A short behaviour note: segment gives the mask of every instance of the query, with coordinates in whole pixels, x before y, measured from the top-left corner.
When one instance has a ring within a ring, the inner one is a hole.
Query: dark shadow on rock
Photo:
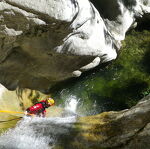
[[[49,91],[46,93],[51,93],[55,94],[55,93],[60,91],[61,90],[65,88],[69,88],[75,84],[77,82],[79,82],[85,78],[91,75],[92,74],[97,73],[101,71],[103,71],[103,69],[107,66],[113,62],[106,62],[108,63],[104,63],[98,66],[97,67],[90,70],[82,73],[80,77],[76,77],[72,78],[56,83],[55,84],[55,85],[51,87]]]
[[[137,3],[137,1],[135,0],[122,0],[122,2],[126,8],[127,6],[128,9],[132,9],[132,7],[135,7]]]
[[[147,13],[142,16],[144,17],[140,17],[136,18],[137,23],[137,27],[134,29],[137,31],[150,30],[150,14]]]
[[[117,0],[112,0],[114,1],[110,0],[90,0],[94,5],[97,9],[102,17],[106,19],[113,20],[113,21],[116,20],[117,16],[122,13],[120,11],[119,9],[119,6],[117,2]]]

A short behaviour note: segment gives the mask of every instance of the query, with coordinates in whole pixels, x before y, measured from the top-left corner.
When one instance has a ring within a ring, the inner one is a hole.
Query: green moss
[[[149,59],[150,55],[150,31],[144,31],[140,32],[132,31],[127,35],[125,40],[122,43],[123,45],[118,57],[115,61],[105,67],[99,67],[92,71],[82,75],[78,80],[64,84],[64,89],[58,93],[53,95],[58,99],[60,98],[65,100],[67,96],[74,95],[80,100],[80,104],[78,106],[78,110],[82,113],[90,114],[94,114],[105,111],[115,110],[119,110],[129,108],[137,103],[137,101],[141,99],[145,95],[149,94],[150,86],[150,63]]]
[[[95,88],[90,92],[100,97],[104,97],[111,98],[111,100],[116,102],[121,106],[128,108],[132,106],[142,97],[143,93],[147,92],[148,91],[150,87],[149,64],[150,63],[148,59],[150,50],[150,32],[146,31],[141,32],[137,32],[133,31],[130,35],[127,36],[125,41],[123,43],[123,48],[122,48],[118,58],[113,64],[104,69],[104,73],[100,74],[101,72],[94,78],[93,88]],[[87,80],[88,82],[92,83],[93,81]]]

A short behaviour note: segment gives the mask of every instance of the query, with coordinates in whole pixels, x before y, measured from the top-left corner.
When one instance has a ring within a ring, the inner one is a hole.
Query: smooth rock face
[[[93,68],[102,63],[115,59],[117,55],[117,51],[121,47],[120,41],[124,39],[125,33],[132,25],[137,15],[141,16],[145,13],[150,13],[150,1],[136,1],[133,3],[126,3],[126,1],[116,0],[114,1],[115,7],[110,12],[117,8],[115,15],[113,13],[113,19],[106,18],[102,18],[99,13],[92,4],[87,0],[45,0],[4,0],[0,2],[0,82],[10,90],[14,90],[18,86],[24,88],[36,89],[44,92],[48,92],[52,85],[56,83],[72,77],[79,77],[83,72]],[[108,10],[106,8],[106,14],[111,15]],[[110,5],[108,2],[108,9]],[[107,3],[105,7],[107,8]]]
[[[78,119],[78,122],[74,125],[77,129],[76,135],[74,136],[74,140],[69,144],[75,148],[78,148],[76,147],[88,149],[93,148],[97,149],[102,148],[124,149],[149,149],[150,147],[150,115],[150,95],[148,95],[135,106],[130,109],[125,110],[118,112],[105,112],[101,114],[92,116],[83,117]]]

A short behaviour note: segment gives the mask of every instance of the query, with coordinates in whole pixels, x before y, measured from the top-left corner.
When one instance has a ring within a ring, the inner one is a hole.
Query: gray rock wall
[[[101,15],[92,4],[87,0],[60,0],[56,1],[52,0],[45,1],[35,0],[1,0],[0,3],[0,83],[7,87],[8,89],[12,90],[16,89],[17,86],[25,88],[36,89],[47,93],[53,84],[74,77],[80,76],[83,72],[93,68],[102,63],[113,60],[117,57],[117,52],[120,48],[121,44],[120,41],[124,39],[126,31],[131,27],[135,20],[135,16],[141,16],[145,13],[150,13],[150,6],[149,1],[136,1],[132,3],[121,0],[114,0],[112,10],[106,9],[110,7],[110,1],[106,0],[108,4],[104,5],[103,1],[99,2],[105,6],[106,15],[105,13]],[[111,13],[114,9],[116,13]]]
[[[73,140],[71,140],[68,148],[70,147],[74,149],[76,148],[91,149],[91,148],[96,149],[106,148],[113,149],[149,149],[150,147],[150,116],[149,118],[150,110],[150,95],[146,97],[135,106],[130,109],[128,109],[121,111],[117,112],[109,111],[111,112],[106,112],[96,115],[84,117],[79,118],[77,122],[75,123],[75,127],[76,129],[73,134]]]

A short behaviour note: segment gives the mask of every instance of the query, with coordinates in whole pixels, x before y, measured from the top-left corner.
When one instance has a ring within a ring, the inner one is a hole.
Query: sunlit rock
[[[70,142],[69,146],[73,148],[84,148],[88,149],[93,148],[106,148],[127,149],[131,149],[135,148],[139,149],[143,148],[146,149],[150,148],[150,143],[149,145],[150,137],[150,131],[149,127],[150,123],[150,116],[149,118],[150,110],[150,95],[141,100],[138,104],[130,109],[128,109],[118,112],[105,112],[101,114],[92,116],[83,117],[79,118],[77,122],[75,124],[75,131],[73,131],[74,140]]]
[[[127,32],[129,28],[134,27],[135,27],[136,21],[137,18],[141,18],[145,15],[149,14],[150,17],[150,1],[148,0],[113,0],[115,1],[107,0],[103,0],[99,1],[91,0],[91,2],[93,2],[98,9],[100,13],[103,17],[103,19],[105,23],[107,28],[115,39],[115,41],[119,41],[124,40],[126,32]]]
[[[13,90],[18,87],[36,89],[46,93],[49,92],[50,88],[58,82],[74,77],[80,76],[82,72],[93,68],[102,63],[113,60],[117,57],[117,51],[120,49],[121,45],[120,41],[124,39],[126,31],[134,24],[136,17],[142,17],[145,13],[150,13],[150,4],[148,0],[142,1],[134,0],[133,2],[122,0],[115,0],[112,5],[113,7],[108,9],[112,3],[108,0],[109,4],[105,3],[105,10],[102,12],[107,13],[109,17],[105,17],[103,13],[99,13],[93,5],[87,0],[61,0],[56,1],[52,0],[45,1],[37,0],[5,0],[0,2],[0,82],[9,89]],[[115,10],[115,16],[111,12]],[[94,61],[95,57],[98,61]],[[112,14],[113,19],[110,18]]]

